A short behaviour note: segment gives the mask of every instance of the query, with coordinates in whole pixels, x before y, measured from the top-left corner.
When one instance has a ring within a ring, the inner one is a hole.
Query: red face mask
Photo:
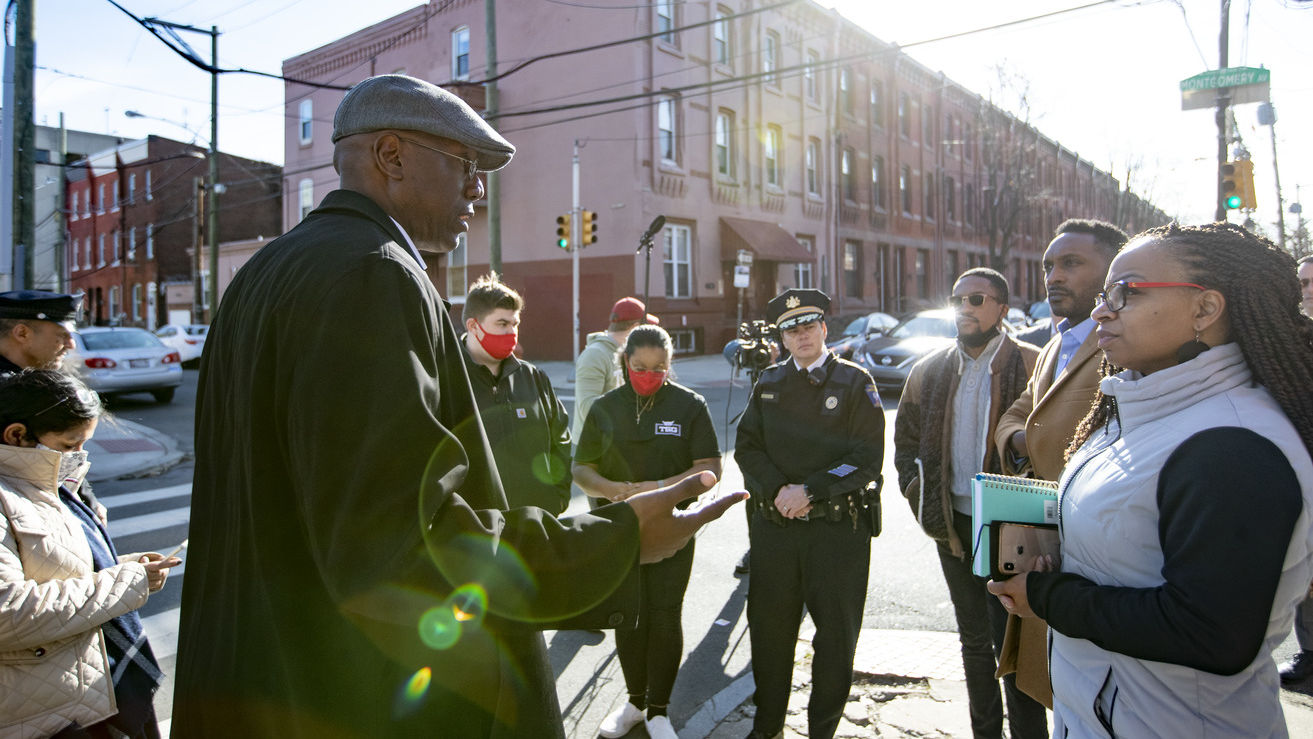
[[[480,331],[476,338],[482,348],[494,359],[502,360],[510,356],[517,343],[518,335],[515,331],[505,334],[491,334],[478,323]]]
[[[637,395],[647,397],[656,393],[663,386],[668,372],[663,370],[645,371],[640,371],[630,368],[628,372],[630,384]]]

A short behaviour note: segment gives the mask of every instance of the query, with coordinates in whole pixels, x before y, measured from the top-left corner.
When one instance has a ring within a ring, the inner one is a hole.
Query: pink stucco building
[[[987,261],[992,194],[1002,181],[1024,181],[1005,268],[1019,302],[1044,298],[1040,257],[1054,227],[1065,217],[1104,217],[1132,230],[1167,220],[1161,212],[1120,189],[1118,182],[1075,154],[827,9],[805,0],[775,10],[759,0],[694,3],[658,2],[608,10],[547,3],[499,4],[496,34],[501,73],[536,57],[612,41],[637,40],[533,62],[499,79],[497,114],[488,118],[519,148],[513,163],[499,175],[503,277],[527,298],[521,339],[530,358],[566,359],[571,352],[571,255],[555,245],[556,217],[571,209],[571,160],[576,141],[580,147],[582,207],[598,213],[599,240],[581,252],[581,331],[604,329],[611,302],[644,291],[644,261],[635,252],[639,236],[657,214],[668,218],[652,256],[650,305],[684,352],[717,351],[733,334],[740,293],[733,286],[733,265],[740,249],[753,253],[752,286],[744,292],[745,318],[759,316],[770,296],[793,285],[821,287],[833,296],[837,313],[900,312],[942,301],[958,272]],[[483,1],[451,0],[425,4],[283,63],[287,77],[347,86],[373,74],[401,72],[446,85],[483,109],[487,53]],[[290,228],[334,187],[330,121],[343,92],[288,83],[283,226]],[[487,207],[481,208],[462,248],[429,270],[443,295],[460,304],[466,285],[489,268]],[[1013,151],[1016,169],[1003,173],[1003,150]]]

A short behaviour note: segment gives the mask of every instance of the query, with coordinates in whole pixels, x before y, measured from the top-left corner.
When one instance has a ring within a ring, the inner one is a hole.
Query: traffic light
[[[570,248],[571,234],[571,215],[567,213],[559,216],[556,219],[557,227],[556,231],[557,237],[556,245],[560,248],[568,250]]]
[[[597,213],[587,210],[581,210],[581,245],[586,246],[597,242]]]
[[[1222,177],[1221,190],[1225,208],[1231,210],[1241,208],[1243,201],[1241,194],[1240,176],[1238,162],[1227,162],[1221,166]]]
[[[1241,207],[1250,210],[1256,209],[1256,199],[1253,178],[1253,160],[1241,160],[1235,162],[1236,168],[1237,182],[1241,199]]]

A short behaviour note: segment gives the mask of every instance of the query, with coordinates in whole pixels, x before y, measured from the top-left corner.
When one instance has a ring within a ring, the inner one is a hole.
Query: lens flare
[[[455,645],[460,639],[462,627],[450,605],[445,604],[428,609],[420,618],[418,626],[419,635],[424,644],[435,650],[446,650]]]
[[[430,667],[425,666],[414,673],[401,687],[394,701],[393,711],[394,717],[399,718],[413,713],[421,704],[429,688],[432,677],[432,672]]]
[[[456,589],[447,600],[457,623],[473,622],[471,626],[481,623],[487,610],[487,594],[483,587],[475,583],[468,583]]]

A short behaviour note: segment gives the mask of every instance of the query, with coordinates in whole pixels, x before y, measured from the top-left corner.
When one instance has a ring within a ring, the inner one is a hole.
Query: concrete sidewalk
[[[181,461],[183,455],[176,440],[169,436],[144,425],[107,414],[97,426],[94,436],[85,446],[91,462],[89,479],[93,482],[150,475],[164,470]]]

